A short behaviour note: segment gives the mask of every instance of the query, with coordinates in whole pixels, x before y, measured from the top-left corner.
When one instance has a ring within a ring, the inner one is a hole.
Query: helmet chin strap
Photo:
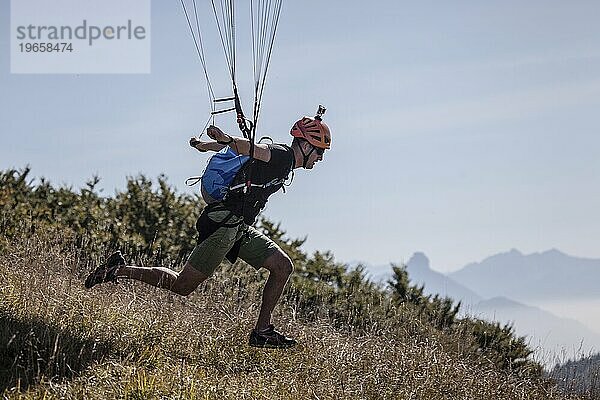
[[[307,155],[302,148],[301,144],[300,146],[298,146],[302,154],[303,158],[303,162],[302,167],[305,168],[309,158],[314,150],[315,150],[315,148],[311,146],[311,150],[310,150]]]

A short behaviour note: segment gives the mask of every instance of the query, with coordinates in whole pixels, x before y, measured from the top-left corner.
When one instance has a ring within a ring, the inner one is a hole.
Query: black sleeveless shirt
[[[230,191],[222,202],[224,206],[236,215],[243,216],[245,224],[252,225],[260,212],[265,206],[268,200],[268,197],[282,188],[284,182],[288,177],[294,166],[294,155],[293,151],[289,146],[281,144],[270,144],[268,146],[271,152],[271,157],[268,163],[257,159],[252,159],[245,163],[236,176],[230,187],[234,187],[245,183],[247,190],[245,194],[242,189]]]

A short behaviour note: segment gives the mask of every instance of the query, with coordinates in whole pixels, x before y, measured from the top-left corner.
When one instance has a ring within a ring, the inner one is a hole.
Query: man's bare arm
[[[195,137],[191,137],[189,142],[190,146],[195,147],[198,151],[202,152],[211,151],[217,152],[221,150],[221,149],[225,147],[225,145],[212,141],[208,142],[206,141],[202,141]]]
[[[217,142],[217,144],[223,147],[229,145],[237,154],[250,155],[250,141],[247,139],[228,135],[220,130],[219,128],[212,125],[208,127],[207,132],[208,136]],[[271,156],[271,152],[267,145],[263,144],[255,144],[253,158],[266,162],[270,160]]]

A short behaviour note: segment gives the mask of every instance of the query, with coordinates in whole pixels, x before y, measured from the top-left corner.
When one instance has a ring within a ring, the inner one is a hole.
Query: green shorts
[[[213,233],[205,239],[197,244],[187,261],[195,268],[209,277],[225,258],[236,242],[241,239],[241,243],[238,257],[250,265],[257,269],[263,267],[266,259],[278,250],[282,251],[276,243],[253,227],[242,222],[242,218],[233,214],[227,222],[227,226],[220,227]],[[219,223],[223,221],[229,215],[230,211],[210,211],[207,216],[212,222]]]

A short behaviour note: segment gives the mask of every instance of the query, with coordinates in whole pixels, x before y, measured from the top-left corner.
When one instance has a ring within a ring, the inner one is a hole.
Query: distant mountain
[[[484,299],[474,291],[454,281],[454,280],[443,274],[435,271],[430,268],[430,261],[423,252],[415,252],[406,265],[407,270],[411,284],[424,285],[424,293],[433,295],[437,294],[449,297],[457,301],[461,301],[466,304],[474,304]]]
[[[536,350],[536,355],[542,363],[551,366],[568,359],[577,358],[597,352],[600,348],[600,335],[576,320],[558,317],[541,309],[516,302],[504,297],[497,297],[480,302],[471,309],[463,310],[464,313],[480,318],[501,323],[513,323],[516,333],[520,336],[527,336],[531,348]]]
[[[600,261],[571,257],[557,250],[525,255],[516,250],[486,258],[480,263],[469,264],[461,270],[446,276],[431,269],[429,259],[421,252],[414,253],[406,265],[411,284],[424,285],[425,293],[446,296],[462,301],[461,315],[470,315],[487,320],[513,324],[518,336],[526,336],[531,348],[535,350],[536,358],[547,367],[551,367],[570,358],[579,358],[600,350],[600,335],[575,319],[562,318],[542,309],[521,303],[530,299],[545,299],[560,300],[560,296],[569,297],[585,296],[590,297],[600,297],[600,293],[595,286],[600,280]],[[363,263],[372,276],[377,276],[384,281],[391,277],[391,267],[373,267]],[[511,300],[508,296],[514,297],[522,302]]]
[[[525,255],[515,249],[508,252],[495,255],[485,259],[478,263],[471,263],[460,270],[447,275],[454,280],[463,285],[476,290],[482,296],[486,298],[498,296],[505,296],[524,302],[547,299],[558,300],[566,298],[600,298],[600,259],[588,259],[570,256],[554,249],[540,253]]]
[[[432,295],[438,294],[449,297],[457,301],[461,301],[465,304],[474,304],[484,299],[472,290],[462,285],[455,282],[447,276],[431,269],[429,260],[423,252],[415,252],[406,264],[406,268],[412,285],[424,285],[424,293]],[[351,267],[355,267],[361,265],[367,269],[369,279],[374,282],[385,283],[392,277],[393,273],[391,265],[375,266],[362,262],[354,261],[347,264]]]

